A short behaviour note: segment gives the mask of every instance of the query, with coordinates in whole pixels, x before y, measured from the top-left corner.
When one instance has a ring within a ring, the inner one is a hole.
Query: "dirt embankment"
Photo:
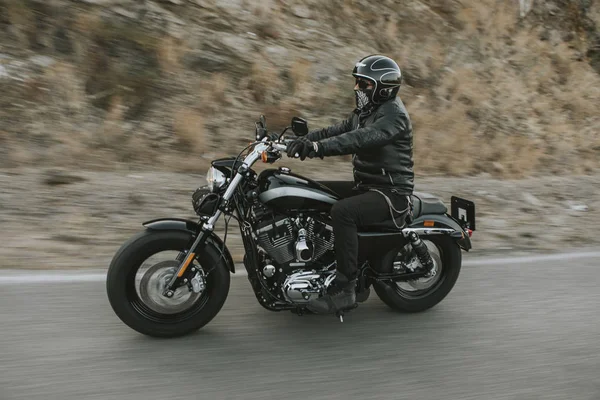
[[[117,249],[131,235],[142,229],[141,223],[154,218],[165,217],[195,218],[191,203],[191,192],[203,183],[201,175],[161,172],[146,173],[134,172],[83,172],[60,174],[31,170],[0,170],[0,224],[1,228],[0,268],[106,268]],[[515,181],[495,180],[488,177],[468,178],[417,178],[417,190],[437,195],[449,205],[450,195],[457,195],[475,201],[477,209],[477,230],[474,234],[472,255],[499,253],[506,255],[524,252],[554,252],[572,248],[600,247],[600,237],[593,233],[600,223],[600,175],[567,178],[553,177]],[[237,262],[242,260],[243,250],[237,225],[231,223],[227,243]],[[315,170],[320,161],[314,161],[311,165],[289,162],[281,163],[291,166],[294,171],[316,178],[325,176]],[[347,168],[326,177],[337,179],[348,179],[352,172]],[[216,231],[223,237],[222,220]]]

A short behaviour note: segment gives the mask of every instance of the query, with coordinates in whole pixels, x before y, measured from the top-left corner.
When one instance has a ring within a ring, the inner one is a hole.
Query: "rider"
[[[361,59],[354,67],[356,108],[347,119],[333,126],[313,131],[291,143],[286,151],[289,157],[309,158],[353,154],[354,180],[334,189],[345,198],[335,203],[331,210],[332,223],[334,232],[337,268],[336,277],[328,292],[323,297],[309,300],[308,309],[317,313],[331,313],[352,307],[356,302],[355,288],[357,275],[358,241],[358,227],[385,221],[392,217],[397,218],[410,210],[410,197],[414,187],[412,127],[409,115],[403,103],[397,96],[403,76],[396,62],[387,56],[371,55]]]

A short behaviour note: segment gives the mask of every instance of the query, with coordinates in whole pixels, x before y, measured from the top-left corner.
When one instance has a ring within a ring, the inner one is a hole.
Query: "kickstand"
[[[339,318],[342,323],[344,322],[343,317],[346,311],[350,312],[352,310],[358,307],[358,306],[357,302],[350,307],[343,309],[337,311],[335,315]]]

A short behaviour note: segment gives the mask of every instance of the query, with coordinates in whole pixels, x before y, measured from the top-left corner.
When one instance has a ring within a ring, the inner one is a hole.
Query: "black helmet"
[[[367,79],[373,82],[375,86],[370,99],[374,104],[380,104],[396,96],[400,87],[402,79],[402,74],[400,69],[396,62],[390,58],[382,55],[371,55],[363,58],[355,64],[352,74],[355,78],[362,78]]]

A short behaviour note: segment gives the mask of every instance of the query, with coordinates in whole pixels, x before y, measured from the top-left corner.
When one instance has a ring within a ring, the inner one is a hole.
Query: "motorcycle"
[[[261,115],[255,126],[256,140],[234,157],[213,160],[206,176],[207,185],[197,188],[192,195],[192,203],[199,220],[165,218],[143,222],[145,229],[126,241],[115,254],[108,269],[106,287],[110,304],[117,316],[132,329],[146,335],[158,337],[177,337],[196,331],[210,322],[222,308],[230,289],[230,273],[236,273],[234,262],[226,244],[228,225],[232,217],[238,222],[245,252],[243,263],[251,287],[260,305],[270,311],[288,310],[300,315],[311,313],[306,307],[310,299],[324,294],[335,279],[334,235],[329,210],[343,196],[331,182],[313,180],[294,173],[289,168],[267,169],[258,174],[251,167],[258,161],[271,164],[281,159],[293,137],[283,137],[290,128],[297,138],[308,133],[307,121],[298,117],[292,118],[291,124],[279,134],[267,132],[265,116]],[[451,213],[439,198],[413,193],[410,212],[384,222],[359,228],[359,269],[356,287],[357,304],[366,301],[372,287],[379,298],[392,309],[403,312],[421,312],[433,307],[445,298],[455,285],[461,269],[462,252],[471,250],[471,237],[475,227],[475,203],[455,196],[451,197]],[[214,233],[214,226],[223,214],[225,225],[224,240]],[[167,251],[172,253],[164,260],[149,261],[154,256]],[[343,321],[344,309],[336,314]]]

